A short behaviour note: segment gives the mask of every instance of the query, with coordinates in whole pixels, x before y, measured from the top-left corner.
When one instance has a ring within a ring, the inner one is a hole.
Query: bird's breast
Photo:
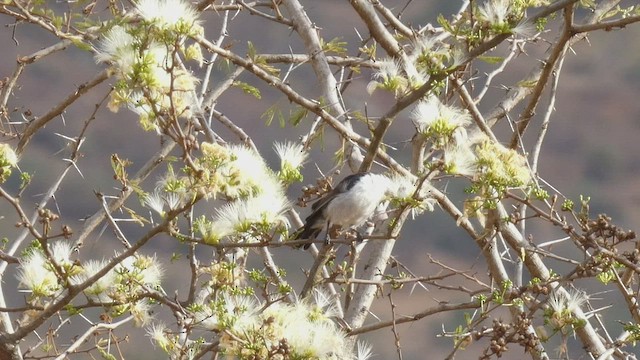
[[[365,222],[368,218],[372,216],[376,208],[383,198],[385,193],[377,194],[376,189],[369,189],[364,187],[351,189],[351,191],[337,195],[327,206],[326,212],[328,219],[331,224],[338,225],[342,227],[351,227],[358,226]]]

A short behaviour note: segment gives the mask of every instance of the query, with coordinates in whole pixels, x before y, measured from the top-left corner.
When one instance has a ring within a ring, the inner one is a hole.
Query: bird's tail
[[[295,232],[297,233],[293,234],[295,235],[294,240],[298,240],[315,239],[321,231],[323,229],[313,228],[306,225]],[[308,244],[303,245],[304,250],[309,248],[311,244],[310,243]]]
[[[305,226],[296,231],[294,240],[295,239],[296,240],[311,239],[316,237],[320,231],[320,229],[316,229],[309,227],[305,225]]]
[[[295,240],[311,239],[315,239],[323,229],[323,225],[325,220],[324,213],[322,207],[315,209],[310,215],[305,218],[305,224],[298,232],[295,236]],[[311,243],[304,245],[304,249],[307,249]],[[315,207],[316,202],[312,207]]]

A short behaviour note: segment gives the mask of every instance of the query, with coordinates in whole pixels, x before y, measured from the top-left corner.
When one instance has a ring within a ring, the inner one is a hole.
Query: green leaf
[[[267,63],[265,58],[261,56],[257,55],[254,60],[253,58],[255,64],[263,70],[267,72],[272,75],[276,76],[280,73],[280,69],[271,65]]]
[[[278,108],[277,104],[274,104],[265,111],[261,116],[262,119],[265,119],[265,124],[266,126],[270,126],[274,119],[275,118],[277,117],[281,124],[284,120],[284,117],[281,110]]]
[[[516,84],[520,87],[526,87],[530,88],[535,87],[538,82],[537,80],[523,80],[519,82]]]
[[[111,354],[106,352],[106,351],[102,349],[98,349],[99,352],[102,358],[108,360],[116,360],[116,358],[115,356]]]
[[[51,21],[53,25],[56,29],[62,29],[62,27],[64,24],[64,18],[60,16],[53,16]]]
[[[261,94],[259,90],[255,87],[247,83],[240,81],[235,80],[237,81],[234,81],[233,86],[235,86],[239,88],[246,94],[251,95],[257,99],[261,99]]]
[[[21,183],[19,189],[22,190],[27,187],[30,183],[32,179],[30,174],[25,172],[22,172],[21,175]]]
[[[596,8],[596,4],[594,0],[580,0],[580,2],[579,2],[581,6],[587,8],[591,9],[595,9]]]
[[[328,53],[330,52],[335,53],[339,55],[346,55],[347,51],[346,48],[347,42],[343,41],[341,41],[341,38],[336,37],[326,43],[325,44],[321,38],[321,46],[324,51]]]
[[[128,213],[131,218],[132,221],[137,224],[143,227],[145,223],[149,223],[149,221],[145,218],[139,215],[133,210],[129,208],[123,206],[122,208]]]
[[[82,41],[78,39],[71,39],[72,43],[79,49],[85,51],[90,51],[92,50],[92,46],[89,44]]]
[[[250,41],[248,41],[248,47],[247,54],[250,59],[253,60],[255,59],[257,52],[252,42]]]
[[[289,122],[294,126],[295,126],[299,125],[302,120],[308,115],[309,110],[306,108],[302,107],[298,107],[296,110],[291,113],[290,114]]]
[[[448,20],[441,14],[439,14],[437,18],[437,22],[444,28],[444,30],[452,34],[456,33],[455,32]]]
[[[132,162],[127,159],[122,159],[116,154],[112,154],[111,159],[111,163],[114,173],[114,179],[118,180],[122,182],[127,182],[128,176],[126,171],[126,167],[132,165]]]
[[[496,56],[479,56],[478,59],[487,63],[492,64],[496,64],[502,62],[504,59],[504,57]]]
[[[364,54],[365,54],[371,59],[375,59],[376,56],[375,56],[377,48],[377,43],[374,43],[370,45],[365,45],[359,48],[359,52],[360,51]]]

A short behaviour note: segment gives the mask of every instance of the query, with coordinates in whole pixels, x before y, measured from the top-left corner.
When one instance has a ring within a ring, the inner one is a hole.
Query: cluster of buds
[[[505,323],[500,319],[493,319],[493,327],[492,338],[488,349],[485,349],[484,356],[481,358],[490,358],[491,354],[495,354],[497,357],[501,357],[508,349],[508,332],[511,330],[512,326],[511,324]]]
[[[326,177],[320,178],[316,181],[316,185],[307,185],[302,188],[302,194],[297,200],[297,205],[301,207],[306,207],[308,203],[312,202],[322,197],[332,189],[333,178],[332,174]],[[339,175],[339,171],[335,171],[334,175]]]
[[[614,246],[621,242],[635,239],[636,236],[634,231],[621,229],[616,225],[612,223],[611,218],[605,214],[599,214],[596,219],[591,219],[586,222],[585,226],[586,230],[584,233],[584,237],[587,242],[595,241],[611,250],[614,250]]]
[[[532,319],[525,314],[527,313],[521,312],[516,319],[515,329],[516,333],[514,336],[514,340],[524,347],[525,351],[530,353],[534,351],[540,344],[540,340],[536,333],[532,331],[530,331],[532,323]]]

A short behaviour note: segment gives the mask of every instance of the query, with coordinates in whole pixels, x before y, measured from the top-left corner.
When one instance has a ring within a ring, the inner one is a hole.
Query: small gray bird
[[[353,228],[361,225],[374,214],[377,207],[392,191],[392,180],[383,175],[364,172],[350,175],[346,177],[324,196],[312,204],[312,213],[305,220],[305,224],[295,239],[315,239],[322,230],[326,229],[325,243],[330,243],[330,229],[336,225],[342,228]],[[303,247],[308,248],[309,244]]]

